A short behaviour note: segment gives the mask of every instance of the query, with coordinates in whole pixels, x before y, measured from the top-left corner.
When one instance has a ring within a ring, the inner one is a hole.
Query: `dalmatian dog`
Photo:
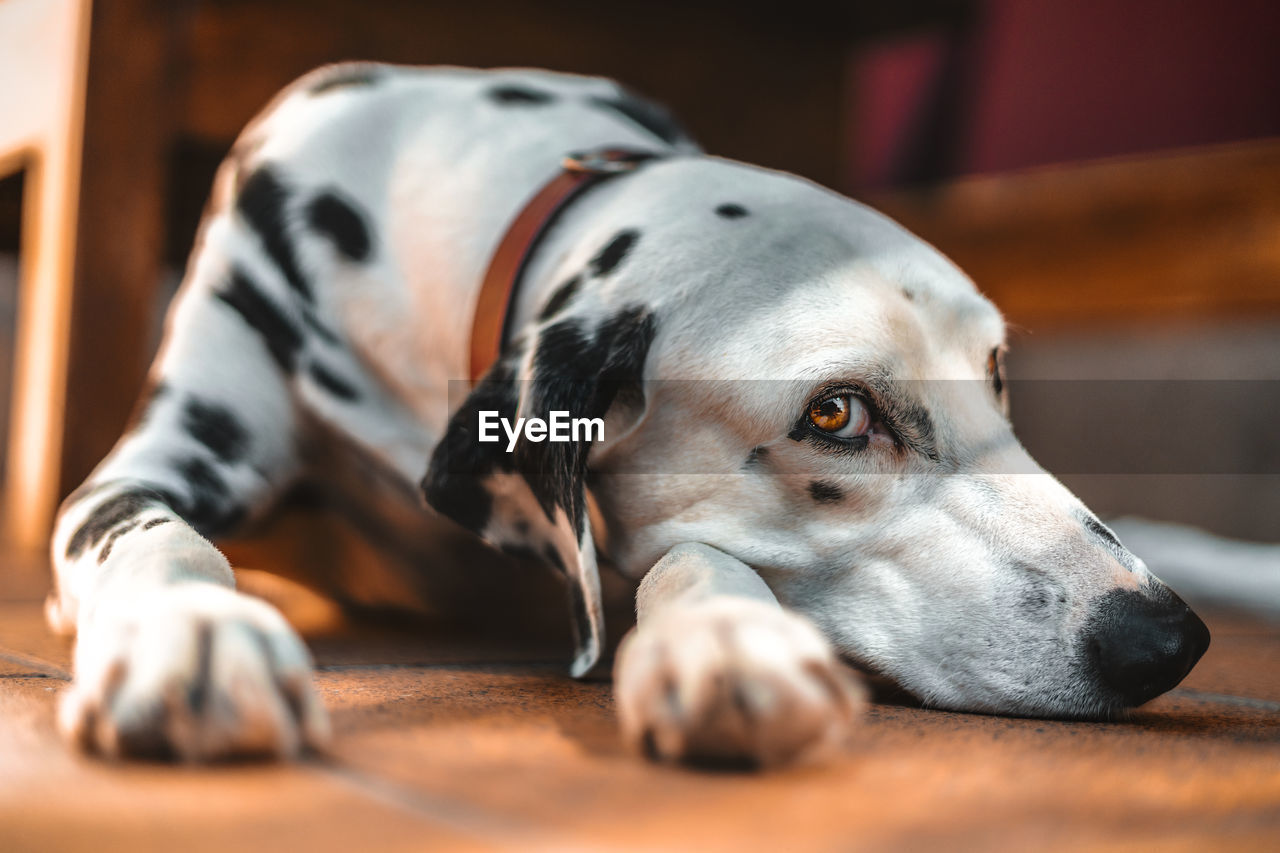
[[[337,483],[352,503],[407,525],[424,558],[418,572],[476,571],[473,542],[482,539],[516,560],[538,559],[563,577],[578,641],[573,675],[598,668],[604,638],[599,564],[637,582],[637,624],[615,656],[614,695],[624,737],[660,760],[780,764],[825,755],[852,731],[867,699],[849,662],[890,678],[931,707],[1004,714],[1108,719],[1177,685],[1209,645],[1206,626],[1072,494],[1031,460],[1010,429],[1001,364],[1005,333],[1001,315],[945,257],[883,216],[804,179],[705,155],[665,111],[608,80],[542,72],[348,64],[325,67],[290,85],[245,131],[222,166],[135,423],[61,510],[52,543],[57,587],[46,608],[54,629],[76,633],[74,682],[60,702],[60,727],[75,745],[110,756],[165,755],[195,761],[235,756],[294,756],[329,737],[305,645],[277,610],[236,590],[231,566],[213,542],[263,520],[300,481],[331,481],[344,453],[378,474]],[[468,382],[471,332],[483,276],[508,225],[572,152],[610,148],[644,152],[629,168],[573,198],[530,248],[505,313],[505,345],[482,376]],[[604,427],[553,441],[555,411]]]

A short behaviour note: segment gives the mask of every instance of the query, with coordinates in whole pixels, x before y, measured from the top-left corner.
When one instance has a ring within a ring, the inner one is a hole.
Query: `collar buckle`
[[[634,170],[640,164],[657,156],[653,153],[619,148],[604,148],[585,152],[573,152],[563,158],[561,165],[565,171],[581,173],[600,174],[620,173]]]

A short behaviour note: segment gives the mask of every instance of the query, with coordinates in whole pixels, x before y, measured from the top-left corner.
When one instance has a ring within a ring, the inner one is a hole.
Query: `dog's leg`
[[[308,652],[282,616],[267,603],[236,593],[230,565],[209,540],[262,512],[296,474],[299,421],[292,375],[284,356],[298,357],[303,336],[290,318],[286,291],[256,256],[258,243],[224,215],[208,224],[205,251],[198,257],[170,320],[166,343],[152,371],[152,391],[136,423],[80,490],[67,499],[60,512],[52,547],[58,592],[49,599],[48,617],[55,630],[77,633],[74,683],[63,698],[59,722],[69,740],[108,755],[173,755],[193,761],[234,755],[292,755],[327,736],[325,711],[312,690]]]
[[[838,661],[828,643],[805,618],[783,609],[760,577],[745,564],[711,547],[690,543],[671,550],[644,578],[637,595],[638,626],[619,649],[615,671],[615,694],[624,736],[662,760],[770,765],[813,758],[840,744],[866,701],[855,675]]]

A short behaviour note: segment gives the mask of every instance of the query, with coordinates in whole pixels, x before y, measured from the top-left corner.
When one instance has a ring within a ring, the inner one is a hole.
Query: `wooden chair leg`
[[[73,266],[75,253],[88,23],[88,0],[62,0],[58,2],[5,4],[19,12],[13,22],[32,28],[28,38],[39,40],[44,67],[31,68],[19,79],[27,97],[58,107],[47,109],[23,146],[21,161],[28,171],[24,194],[13,390],[2,507],[4,539],[24,551],[44,548],[59,487],[58,472],[62,440]]]
[[[173,50],[183,22],[181,4],[166,0],[114,0],[94,4],[91,30],[84,135],[85,158],[81,178],[78,237],[66,383],[65,426],[57,477],[59,497],[78,486],[119,437],[143,381],[154,342],[157,300],[161,285],[167,180],[175,96]]]
[[[181,5],[164,0],[110,0],[90,5],[89,0],[16,0],[23,4],[57,7],[63,21],[73,10],[82,22],[75,62],[76,90],[56,93],[52,102],[63,106],[66,120],[40,134],[25,206],[15,381],[3,508],[5,538],[17,548],[45,548],[57,502],[86,476],[119,435],[142,379],[150,351],[156,294],[160,284],[171,91],[170,54],[181,17]]]

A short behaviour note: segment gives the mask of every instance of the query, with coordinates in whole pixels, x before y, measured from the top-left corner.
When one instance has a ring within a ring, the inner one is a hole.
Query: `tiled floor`
[[[888,698],[876,704],[847,754],[831,765],[762,775],[698,772],[653,766],[619,749],[608,684],[572,682],[558,664],[466,663],[466,654],[403,633],[317,638],[318,681],[333,715],[336,737],[329,753],[292,766],[239,765],[202,769],[156,765],[112,765],[71,755],[57,739],[52,724],[54,699],[67,680],[68,645],[46,633],[38,610],[44,584],[41,568],[0,560],[0,851],[97,850],[365,850],[502,848],[581,849],[1061,849],[1280,849],[1280,627],[1217,616],[1212,648],[1185,685],[1121,723],[1065,723],[927,711]]]

